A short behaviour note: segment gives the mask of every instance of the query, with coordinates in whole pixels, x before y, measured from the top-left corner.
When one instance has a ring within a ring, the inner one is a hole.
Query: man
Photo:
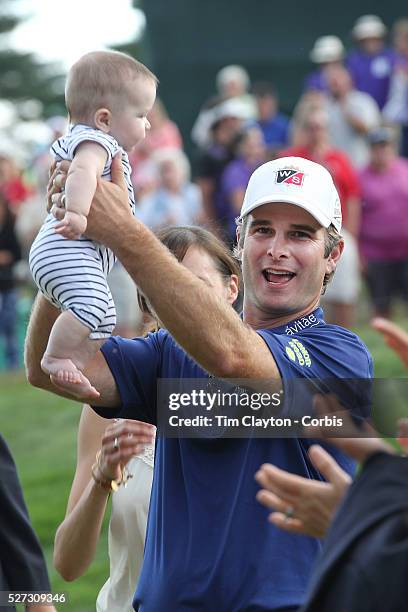
[[[328,129],[330,141],[332,146],[345,152],[355,168],[361,168],[368,162],[369,154],[369,148],[366,138],[368,132],[380,125],[381,117],[377,104],[369,94],[354,89],[350,74],[344,66],[339,65],[328,68],[326,74],[328,86],[328,95],[325,103],[328,115]]]
[[[326,70],[333,66],[342,65],[344,56],[344,47],[342,42],[337,36],[329,35],[325,35],[316,39],[309,56],[310,60],[317,65],[317,69],[307,75],[304,81],[304,91],[314,90],[327,92]]]
[[[289,380],[338,378],[351,379],[372,377],[372,362],[364,344],[350,331],[325,324],[318,305],[322,289],[333,273],[342,250],[340,202],[330,174],[320,165],[298,158],[284,158],[263,164],[251,177],[244,200],[238,234],[244,281],[243,320],[204,284],[176,261],[145,226],[128,215],[124,202],[124,188],[119,165],[113,164],[112,183],[100,183],[89,221],[91,237],[110,245],[150,302],[165,328],[145,339],[108,341],[85,373],[96,389],[87,400],[105,407],[98,410],[106,416],[131,413],[132,417],[156,423],[156,395],[159,378],[208,378],[208,373],[223,378],[268,379],[290,390]],[[301,540],[266,525],[264,509],[255,501],[256,485],[252,476],[260,464],[268,461],[304,476],[320,478],[307,459],[308,440],[259,438],[201,440],[158,437],[144,565],[134,601],[135,608],[143,612],[200,610],[225,612],[259,610],[294,611],[303,600],[311,566],[321,544],[316,539],[306,537]],[[58,313],[40,297],[34,306],[26,346],[27,377],[35,385],[56,391],[39,366],[49,329]],[[349,396],[348,407],[367,406],[367,396]],[[75,386],[66,382],[60,391],[75,397]],[[296,392],[289,400],[292,407],[305,399]],[[351,472],[353,467],[337,455],[344,468]]]
[[[288,117],[280,111],[278,95],[271,83],[265,82],[256,82],[253,87],[253,92],[257,106],[257,123],[262,132],[268,153],[269,159],[271,159],[278,156],[278,152],[285,146],[287,146],[289,139],[289,128],[290,122]]]

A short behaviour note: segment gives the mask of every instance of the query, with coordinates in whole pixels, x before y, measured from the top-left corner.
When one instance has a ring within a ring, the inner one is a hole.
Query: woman
[[[136,215],[148,226],[155,231],[170,225],[180,225],[199,224],[203,217],[201,192],[197,185],[190,181],[190,166],[187,156],[180,149],[167,148],[156,151],[152,156],[152,161],[156,164],[158,175],[158,183],[157,188],[139,200],[136,210]]]
[[[74,580],[83,574],[93,560],[111,487],[111,481],[121,482],[125,464],[129,480],[112,495],[112,512],[109,529],[110,576],[99,594],[97,601],[97,612],[132,612],[131,604],[143,557],[144,541],[153,469],[154,448],[151,444],[155,429],[150,424],[129,420],[116,421],[106,428],[107,421],[99,416],[88,406],[84,406],[78,432],[78,455],[76,471],[68,503],[66,517],[56,532],[54,555],[54,564],[65,580]],[[181,226],[161,230],[159,237],[176,258],[213,289],[215,293],[233,305],[238,294],[239,265],[219,240],[206,230],[196,227]],[[142,298],[143,308],[149,308]],[[98,460],[94,455],[101,450]]]

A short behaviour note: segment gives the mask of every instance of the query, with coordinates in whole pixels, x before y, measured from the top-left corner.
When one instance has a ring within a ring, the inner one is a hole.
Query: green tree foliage
[[[22,53],[10,48],[8,42],[8,36],[12,31],[23,19],[16,12],[17,0],[0,0],[0,99],[19,100],[36,99],[41,101],[44,106],[44,113],[48,115],[64,111],[63,91],[64,83],[61,68],[55,64],[44,64],[39,62],[32,53]]]

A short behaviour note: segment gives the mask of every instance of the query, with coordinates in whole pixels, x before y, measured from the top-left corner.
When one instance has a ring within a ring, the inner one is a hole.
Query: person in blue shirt
[[[289,144],[289,118],[279,111],[279,103],[278,96],[272,85],[267,82],[259,82],[254,84],[253,91],[258,110],[257,123],[261,130],[263,135],[265,144],[269,152],[270,158],[277,156],[278,152]]]
[[[164,328],[146,338],[130,340],[115,338],[109,340],[84,372],[95,388],[87,398],[79,398],[74,385],[68,382],[59,387],[62,394],[92,403],[105,417],[125,416],[153,423],[158,422],[157,395],[159,379],[202,379],[210,384],[209,377],[268,380],[287,390],[289,408],[299,406],[305,395],[294,383],[297,379],[323,382],[330,389],[330,380],[371,378],[373,362],[363,342],[349,330],[325,324],[319,304],[320,296],[333,273],[342,251],[341,210],[338,195],[328,170],[303,158],[283,158],[261,165],[251,176],[243,203],[238,231],[238,248],[242,263],[244,290],[242,318],[209,287],[178,262],[143,224],[128,214],[120,164],[113,163],[113,183],[99,184],[89,218],[89,234],[111,247],[152,305]],[[159,434],[156,443],[155,467],[143,567],[134,600],[134,608],[142,612],[203,610],[209,612],[294,611],[302,604],[312,565],[321,546],[318,539],[287,534],[266,523],[267,512],[256,500],[257,487],[253,475],[261,464],[268,462],[304,477],[321,478],[306,456],[311,441],[297,438],[170,438]],[[40,297],[34,305],[26,343],[27,374],[32,385],[55,390],[38,368],[50,324],[57,313]],[[351,392],[347,394],[346,406],[353,411],[369,403],[368,396]],[[354,464],[333,449],[334,457],[349,474],[354,471]],[[113,438],[113,448],[122,442]]]

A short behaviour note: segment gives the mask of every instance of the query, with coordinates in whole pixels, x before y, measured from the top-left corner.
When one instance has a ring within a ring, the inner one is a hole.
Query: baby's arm
[[[101,175],[107,159],[107,153],[103,146],[95,142],[90,141],[86,141],[77,146],[74,158],[69,169],[65,186],[65,202],[66,212],[63,220],[56,226],[55,231],[68,239],[77,239],[86,231],[87,223],[87,218],[96,188],[97,180]]]

